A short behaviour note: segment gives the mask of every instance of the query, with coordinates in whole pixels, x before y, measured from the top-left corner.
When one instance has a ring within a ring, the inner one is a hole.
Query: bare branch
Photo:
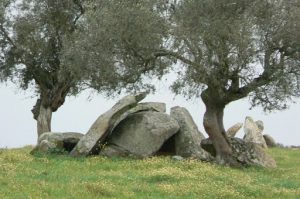
[[[11,38],[8,33],[3,26],[3,24],[0,24],[0,30],[3,36],[13,47],[17,48],[17,47],[14,42]]]

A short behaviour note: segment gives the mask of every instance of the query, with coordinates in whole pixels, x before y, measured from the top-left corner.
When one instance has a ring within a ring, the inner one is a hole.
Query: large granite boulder
[[[123,98],[119,101],[109,110],[100,116],[98,118],[94,123],[89,130],[81,139],[75,147],[71,152],[70,155],[75,156],[85,156],[93,154],[98,154],[102,145],[109,134],[114,127],[116,122],[118,122],[120,118],[125,112],[134,107],[137,106],[137,103],[146,97],[145,92],[137,95],[129,95]]]
[[[242,128],[243,124],[244,123],[238,123],[234,125],[227,130],[227,132],[226,132],[228,137],[235,137],[235,136],[240,129]]]
[[[269,136],[271,135],[265,134],[264,133],[263,137],[268,147],[277,147],[277,144],[273,137]]]
[[[175,149],[176,155],[178,155],[184,157],[193,157],[202,160],[207,160],[211,159],[211,155],[203,149],[201,147],[201,140],[205,138],[203,134],[198,130],[197,126],[191,116],[187,109],[180,107],[176,106],[176,107],[171,108],[171,114],[170,112],[171,117],[175,118],[180,126],[180,130],[178,132],[175,136]]]
[[[48,132],[44,133],[39,137],[37,146],[33,149],[32,153],[37,152],[47,152],[51,153],[52,152],[58,153],[63,152],[70,152],[75,146],[83,136],[83,134],[79,133],[71,132],[61,133],[51,132]]]
[[[107,143],[100,153],[101,155],[110,156],[126,156],[128,155],[141,158],[148,157],[154,155],[161,147],[166,140],[167,140],[179,130],[179,126],[177,121],[168,115],[164,113],[151,111],[146,111],[144,112],[139,112],[131,114],[125,119],[121,121],[119,125],[115,127],[112,133],[109,137]]]
[[[260,126],[259,128],[257,124],[258,123],[255,123],[251,117],[246,117],[244,125],[244,130],[245,134],[244,139],[246,142],[249,142],[257,144],[264,148],[268,148],[267,147],[266,143],[263,137],[262,130],[264,129]]]
[[[237,138],[228,138],[229,141],[232,147],[233,153],[233,155],[240,164],[246,166],[256,166],[268,168],[274,168],[276,167],[276,163],[274,159],[268,154],[266,152],[262,147],[254,143],[249,142],[245,142],[244,140]],[[216,155],[215,149],[214,148],[210,139],[203,139],[201,143],[202,147],[209,152],[214,156]]]

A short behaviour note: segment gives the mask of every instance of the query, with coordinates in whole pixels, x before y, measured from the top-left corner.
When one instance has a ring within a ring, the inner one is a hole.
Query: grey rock
[[[116,121],[111,129],[114,130],[114,129],[119,123],[130,115],[135,113],[148,111],[161,112],[166,112],[166,105],[165,103],[155,102],[146,102],[144,103],[138,103],[137,106],[134,107],[130,109],[121,115]],[[102,155],[110,157],[124,157],[132,155],[129,151],[125,151],[121,149],[116,146],[111,145],[109,146],[102,147],[102,149],[100,149],[100,155]]]
[[[61,133],[53,132],[48,132],[44,133],[39,137],[37,146],[34,148],[33,152],[39,151],[40,152],[61,152],[66,151],[70,152],[75,146],[83,136],[84,135],[80,133],[70,132]]]
[[[252,166],[256,166],[268,168],[276,168],[276,163],[274,159],[265,151],[265,149],[261,147],[262,146],[255,143],[247,142],[244,141],[244,140],[237,138],[231,140],[231,144],[233,147],[234,152],[240,162],[246,165]]]
[[[264,148],[267,148],[267,146],[262,134],[262,129],[258,127],[256,123],[255,123],[251,117],[246,117],[244,125],[244,130],[245,134],[244,139],[246,142],[251,142],[259,145]]]
[[[154,155],[161,147],[166,140],[167,140],[179,130],[179,126],[176,120],[164,113],[151,111],[141,112],[131,114],[125,119],[114,129],[112,133],[108,139],[107,145],[102,149],[100,153],[101,155],[110,156],[113,154],[113,156],[119,156],[118,151],[122,157],[125,154],[137,157],[142,158],[148,157]]]
[[[171,157],[173,158],[171,159],[178,161],[183,161],[185,159],[181,156],[176,155]]]
[[[71,152],[70,155],[75,156],[85,156],[93,154],[98,154],[100,149],[106,138],[110,133],[116,122],[119,120],[120,116],[130,109],[136,106],[138,102],[146,97],[146,93],[142,93],[137,95],[129,95],[123,98],[119,101],[109,110],[100,116],[98,118],[94,123],[89,130],[81,139],[75,147]]]
[[[180,127],[180,129],[176,135],[175,136],[175,149],[176,155],[182,156],[185,157],[192,157],[203,160],[207,160],[211,158],[210,154],[205,151],[205,150],[201,148],[201,140],[205,138],[203,134],[198,130],[197,126],[194,121],[188,110],[182,107],[177,106],[172,108],[171,107],[171,111],[170,115],[175,119],[176,119]]]
[[[276,140],[275,142],[274,138],[267,134],[264,134],[263,137],[268,147],[276,147],[277,145]]]
[[[274,159],[259,145],[254,143],[249,142],[245,142],[244,140],[237,138],[228,138],[229,141],[232,147],[233,152],[233,156],[243,165],[248,166],[256,166],[268,168],[274,168],[276,167],[276,163]],[[214,148],[210,139],[203,139],[201,143],[202,147],[206,150],[210,152],[213,156],[217,156]]]
[[[240,129],[242,128],[243,124],[244,123],[238,123],[234,125],[227,130],[227,132],[226,132],[228,137],[235,137],[235,136]]]
[[[42,140],[39,144],[37,148],[34,150],[41,152],[50,152],[54,150],[55,149],[60,149],[62,152],[63,148],[64,147],[58,146],[55,145],[57,144],[52,143],[47,140]]]

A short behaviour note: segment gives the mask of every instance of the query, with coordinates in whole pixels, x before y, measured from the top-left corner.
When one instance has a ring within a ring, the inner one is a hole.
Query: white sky
[[[21,147],[25,145],[32,145],[36,143],[37,136],[36,129],[36,123],[30,111],[35,103],[36,99],[31,97],[33,94],[29,91],[24,92],[19,90],[13,84],[0,84],[0,148],[7,147]],[[268,114],[263,113],[262,108],[257,108],[249,110],[250,105],[246,99],[233,102],[225,108],[224,123],[226,129],[238,122],[244,122],[245,116],[251,116],[255,120],[263,120],[265,128],[264,132],[274,137],[276,141],[288,145],[300,145],[300,132],[299,128],[300,100],[295,104],[291,104],[290,110]],[[96,119],[100,115],[109,109],[119,98],[110,100],[105,99],[100,95],[93,94],[91,100],[89,100],[90,92],[85,92],[76,97],[68,97],[63,105],[57,112],[53,114],[52,121],[52,132],[75,132],[86,133],[89,128]],[[156,83],[157,91],[155,95],[150,95],[142,102],[153,101],[163,102],[167,104],[167,113],[172,106],[181,106],[187,108],[192,115],[201,132],[207,136],[203,129],[202,121],[205,108],[200,99],[188,101],[180,96],[175,96],[168,89],[169,85],[165,82]],[[243,128],[238,132],[238,137],[243,137]]]

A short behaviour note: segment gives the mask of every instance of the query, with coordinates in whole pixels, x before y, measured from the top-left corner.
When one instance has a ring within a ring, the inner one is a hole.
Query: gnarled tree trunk
[[[47,132],[51,132],[51,125],[52,113],[56,111],[61,106],[62,106],[69,91],[70,87],[70,85],[66,82],[62,82],[64,83],[58,83],[54,86],[50,87],[49,88],[41,84],[39,84],[40,93],[40,97],[33,108],[32,111],[34,118],[37,122],[37,129],[38,137],[44,133]]]
[[[33,116],[34,114],[34,118],[37,122],[37,129],[38,137],[44,133],[47,132],[51,132],[51,127],[52,111],[51,107],[48,106],[48,107],[44,105],[43,100],[39,99],[38,99],[35,105],[32,110]]]
[[[41,104],[39,114],[36,120],[37,120],[37,129],[38,137],[40,137],[40,135],[46,132],[51,132],[51,127],[52,111],[50,107],[45,107],[42,105]]]
[[[215,98],[209,98],[204,94],[203,96],[202,94],[202,99],[206,107],[206,111],[204,115],[203,122],[204,127],[212,142],[216,152],[216,159],[217,163],[224,165],[226,165],[238,167],[240,165],[239,164],[233,154],[232,148],[226,134],[223,123],[223,119],[225,104],[220,102],[222,102],[222,101]]]

